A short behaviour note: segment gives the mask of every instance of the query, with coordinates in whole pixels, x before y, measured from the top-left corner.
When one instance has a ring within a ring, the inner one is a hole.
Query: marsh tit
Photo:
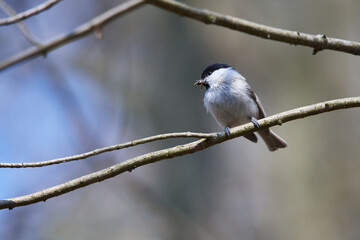
[[[204,86],[206,90],[204,98],[204,104],[206,109],[216,119],[217,123],[225,129],[225,133],[229,136],[230,132],[229,128],[247,123],[251,121],[255,126],[259,127],[257,120],[266,117],[266,115],[262,105],[258,97],[251,89],[245,78],[236,70],[227,64],[219,63],[215,63],[205,68],[201,75],[201,79],[196,81],[194,85],[200,85],[201,89]],[[264,141],[270,151],[274,151],[278,149],[287,147],[287,143],[272,131],[268,128],[256,131]],[[257,143],[257,136],[253,133],[250,133],[243,136],[253,142]]]

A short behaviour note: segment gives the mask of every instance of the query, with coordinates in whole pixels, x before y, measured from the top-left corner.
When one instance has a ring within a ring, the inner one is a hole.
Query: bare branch
[[[98,36],[100,31],[103,26],[112,21],[118,17],[144,4],[144,0],[131,0],[121,4],[107,11],[88,22],[79,27],[72,32],[68,34],[58,37],[36,48],[31,48],[24,51],[11,57],[4,61],[0,65],[0,71],[15,64],[31,58],[43,55],[44,57],[49,52],[62,46],[68,43],[78,39],[93,32]]]
[[[263,38],[298,45],[308,46],[313,48],[313,55],[320,51],[326,49],[344,52],[356,55],[360,55],[360,43],[358,42],[351,41],[328,37],[324,34],[313,35],[296,31],[292,31],[268,26],[252,22],[231,16],[222,14],[204,9],[198,9],[176,1],[170,0],[146,0],[146,2],[171,12],[203,22],[207,24],[212,24],[225,27]]]
[[[115,18],[136,8],[142,5],[146,2],[175,13],[179,15],[188,17],[209,24],[213,24],[225,27],[267,39],[298,45],[308,46],[313,48],[313,54],[325,49],[340,51],[356,55],[360,55],[360,42],[351,41],[328,37],[323,34],[314,35],[272,27],[256,23],[207,10],[197,9],[175,1],[169,0],[130,0],[102,14],[68,34],[63,36],[58,37],[44,44],[38,48],[30,48],[3,61],[0,65],[0,71],[5,69],[17,63],[19,63],[31,58],[43,55],[44,57],[49,52],[93,32],[100,38],[102,37],[101,27],[111,21]]]
[[[162,160],[176,157],[200,151],[209,147],[254,131],[259,130],[251,122],[231,129],[231,133],[229,138],[225,133],[214,133],[212,138],[205,138],[186,144],[153,152],[136,157],[96,172],[80,177],[59,185],[52,187],[27,195],[8,199],[0,200],[0,209],[11,208],[32,204],[52,198],[86,186],[91,184],[105,180],[125,172],[134,170],[135,168]],[[347,98],[334,100],[320,103],[299,108],[281,113],[262,119],[258,121],[260,128],[265,128],[279,125],[292,120],[303,118],[326,112],[349,108],[360,107],[360,97],[354,97],[352,98]]]
[[[215,136],[212,134],[198,133],[188,132],[184,132],[182,133],[174,133],[162,134],[149,137],[124,143],[97,149],[85,153],[72,156],[45,161],[40,162],[24,163],[0,163],[0,168],[21,168],[38,167],[42,167],[57,164],[83,159],[103,153],[122,149],[126,148],[159,140],[162,140],[172,138],[210,138]]]
[[[7,25],[19,22],[33,16],[42,12],[48,9],[57,3],[61,1],[62,0],[50,0],[48,1],[43,3],[37,6],[26,11],[4,19],[0,19],[0,26],[3,25]]]
[[[32,36],[30,32],[26,26],[23,22],[18,22],[17,25],[19,29],[27,41],[36,46],[40,46],[41,44]],[[5,12],[10,16],[14,16],[16,15],[16,11],[7,3],[3,0],[0,0],[0,6],[3,10]]]

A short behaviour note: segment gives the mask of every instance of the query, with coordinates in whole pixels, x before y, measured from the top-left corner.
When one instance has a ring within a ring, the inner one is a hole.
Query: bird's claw
[[[254,124],[256,128],[260,128],[260,126],[256,118],[252,117],[251,118],[251,122]]]
[[[224,129],[225,133],[229,138],[230,136],[230,128],[229,127],[225,127]]]

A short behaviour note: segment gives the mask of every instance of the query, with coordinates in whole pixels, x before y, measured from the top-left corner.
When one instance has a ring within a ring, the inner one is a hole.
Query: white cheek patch
[[[215,71],[209,76],[206,79],[210,86],[217,86],[215,85],[219,84],[225,80],[224,75],[226,73],[227,69],[223,68]]]

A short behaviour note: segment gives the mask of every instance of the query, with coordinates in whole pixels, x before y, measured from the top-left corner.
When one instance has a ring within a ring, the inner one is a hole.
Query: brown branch
[[[118,17],[144,4],[144,0],[131,0],[121,4],[107,11],[88,22],[79,27],[72,32],[68,34],[61,36],[47,42],[36,48],[31,48],[24,51],[9,58],[1,63],[0,64],[0,71],[5,69],[17,63],[19,63],[31,58],[39,56],[46,56],[47,53],[64,45],[68,43],[78,39],[93,32],[98,36],[102,35],[101,34],[101,28],[108,23],[112,21]]]
[[[314,35],[272,27],[252,22],[242,19],[218,13],[211,11],[194,8],[178,2],[170,0],[130,0],[102,14],[68,34],[54,39],[44,44],[38,48],[31,48],[26,50],[7,59],[0,63],[0,71],[31,58],[43,55],[44,57],[49,52],[93,32],[100,38],[102,37],[101,27],[111,21],[115,18],[138,7],[146,2],[182,16],[185,16],[209,24],[213,24],[225,27],[267,39],[298,45],[308,46],[313,48],[313,54],[325,49],[340,51],[356,55],[360,55],[360,42],[351,41],[328,37],[323,34]]]
[[[26,11],[4,19],[0,19],[0,26],[3,25],[7,25],[19,22],[33,16],[42,12],[48,9],[57,3],[61,1],[62,0],[50,0],[48,1],[43,3],[37,6]]]
[[[213,133],[213,137],[205,139],[205,138],[186,144],[153,152],[136,157],[96,172],[80,177],[59,185],[52,187],[27,195],[8,199],[0,200],[0,209],[10,209],[17,207],[31,204],[46,200],[92,184],[98,182],[111,178],[127,171],[131,171],[138,167],[159,161],[197,152],[228,140],[242,136],[247,133],[253,132],[258,130],[251,122],[231,129],[230,137],[228,138],[225,133]],[[277,125],[281,125],[286,122],[326,112],[349,108],[360,107],[360,97],[339,99],[302,107],[281,113],[262,119],[258,121],[260,128],[265,128]]]
[[[37,167],[41,167],[73,161],[78,160],[84,159],[103,153],[118,150],[135,146],[159,140],[162,140],[172,138],[210,138],[215,136],[212,134],[198,133],[188,132],[181,133],[174,133],[162,134],[153,136],[124,143],[97,149],[84,153],[72,156],[45,161],[40,162],[20,163],[0,163],[0,168],[24,168]]]
[[[225,27],[263,38],[287,43],[295,45],[301,45],[311,47],[313,48],[313,54],[326,49],[344,52],[356,55],[360,55],[360,43],[358,42],[351,41],[328,37],[323,34],[314,35],[272,27],[264,25],[227,15],[222,14],[204,9],[198,9],[176,1],[170,0],[146,0],[146,2],[179,15],[187,17],[209,24],[219,25]]]

